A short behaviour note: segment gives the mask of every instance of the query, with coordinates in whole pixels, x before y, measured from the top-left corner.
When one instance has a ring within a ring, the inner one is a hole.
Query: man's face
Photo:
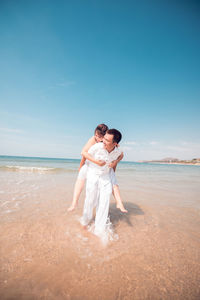
[[[103,139],[104,146],[106,150],[110,151],[118,144],[115,142],[113,142],[113,135],[111,134],[106,133]]]

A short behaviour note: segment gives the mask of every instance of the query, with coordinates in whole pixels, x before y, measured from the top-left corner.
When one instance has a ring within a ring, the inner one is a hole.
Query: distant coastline
[[[200,166],[200,158],[194,158],[190,160],[180,160],[176,158],[163,158],[165,159],[158,160],[154,160],[146,161],[148,160],[138,161],[141,163],[150,163],[165,164],[188,165],[196,165]]]

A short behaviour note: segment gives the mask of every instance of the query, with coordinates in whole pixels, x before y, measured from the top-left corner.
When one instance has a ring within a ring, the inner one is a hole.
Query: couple
[[[75,185],[73,201],[68,211],[74,210],[76,206],[86,178],[87,179],[86,188],[86,196],[84,206],[83,215],[81,219],[81,224],[86,227],[92,219],[93,215],[93,210],[96,206],[96,213],[94,233],[99,236],[105,231],[106,223],[108,216],[110,198],[112,191],[116,200],[118,208],[123,212],[127,212],[122,203],[117,182],[116,180],[114,171],[118,162],[123,158],[123,154],[119,149],[118,144],[121,139],[121,133],[115,129],[109,129],[108,131],[106,124],[99,124],[95,130],[95,134],[84,147],[82,152],[83,158],[80,165],[80,169],[77,181]],[[87,158],[86,164],[84,163]]]

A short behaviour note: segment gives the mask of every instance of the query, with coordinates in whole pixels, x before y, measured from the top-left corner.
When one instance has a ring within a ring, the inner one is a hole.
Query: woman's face
[[[103,136],[99,134],[96,132],[95,133],[95,139],[97,143],[100,142],[104,141],[103,140]]]

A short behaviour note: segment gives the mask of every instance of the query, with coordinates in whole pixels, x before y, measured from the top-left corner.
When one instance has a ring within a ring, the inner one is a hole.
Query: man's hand
[[[98,160],[96,161],[97,165],[102,166],[103,166],[107,163],[106,162],[101,160]]]
[[[112,161],[109,165],[110,168],[116,168],[118,161],[116,160],[114,161]]]

